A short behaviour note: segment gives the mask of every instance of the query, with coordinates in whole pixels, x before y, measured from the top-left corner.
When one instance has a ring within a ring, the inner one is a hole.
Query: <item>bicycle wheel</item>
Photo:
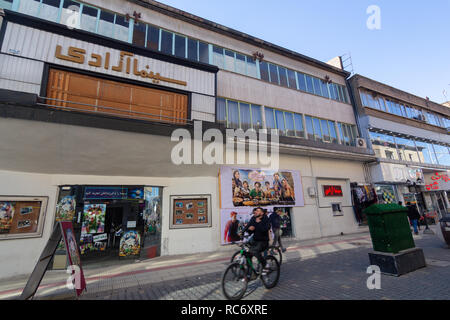
[[[268,273],[265,275],[261,275],[261,279],[263,283],[264,286],[268,289],[270,289],[276,286],[278,282],[280,274],[280,267],[278,261],[275,257],[271,256],[267,256],[266,261],[267,269],[269,269]]]
[[[282,263],[282,253],[281,249],[277,246],[270,246],[268,250],[270,256],[271,255],[273,256],[278,260],[280,267]]]
[[[223,275],[222,280],[222,291],[225,297],[229,300],[237,300],[241,299],[244,295],[247,289],[248,282],[247,277],[247,272],[248,268],[245,264],[243,265],[236,263],[231,263],[226,269]]]
[[[242,250],[239,250],[235,252],[230,260],[230,263],[237,262],[239,262],[241,257],[240,251]]]

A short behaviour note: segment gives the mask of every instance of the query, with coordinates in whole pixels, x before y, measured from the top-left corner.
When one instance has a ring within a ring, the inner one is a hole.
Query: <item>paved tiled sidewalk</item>
[[[368,276],[366,270],[369,264],[368,252],[372,249],[368,233],[303,242],[291,242],[282,265],[280,281],[277,287],[271,290],[266,290],[259,280],[250,283],[246,299],[450,299],[450,251],[433,235],[425,235],[415,236],[416,244],[424,249],[429,267],[401,277],[382,276],[381,290],[368,290],[366,284]],[[221,277],[232,251],[228,251],[179,257],[164,257],[149,261],[126,266],[118,266],[102,272],[87,269],[88,290],[80,299],[118,299],[122,300],[157,299],[195,300],[224,299],[219,286]],[[73,293],[62,287],[41,287],[37,295],[37,299],[56,299],[73,298]],[[0,285],[0,298],[15,298],[14,294],[2,295],[2,289]]]

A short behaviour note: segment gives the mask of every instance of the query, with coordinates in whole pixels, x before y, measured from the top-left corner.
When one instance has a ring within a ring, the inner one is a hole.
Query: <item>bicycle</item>
[[[244,241],[238,245],[241,248],[239,252],[240,256],[239,261],[235,261],[231,262],[224,272],[221,283],[223,295],[230,300],[240,300],[245,294],[249,282],[260,278],[264,286],[268,289],[270,289],[276,286],[278,282],[280,274],[280,266],[277,259],[271,255],[266,256],[266,267],[269,271],[263,275],[262,271],[262,267],[259,263],[255,270],[254,264],[252,261],[253,256],[249,251],[249,246],[248,242],[250,240]]]
[[[267,254],[275,257],[278,261],[280,266],[282,265],[283,256],[282,255],[282,251],[279,245],[277,246],[272,245],[270,246],[269,246],[266,252],[268,253],[264,255],[267,256]],[[230,263],[237,261],[241,258],[241,250],[239,250],[235,252],[230,260]],[[248,243],[246,243],[244,244],[248,247],[249,246]]]

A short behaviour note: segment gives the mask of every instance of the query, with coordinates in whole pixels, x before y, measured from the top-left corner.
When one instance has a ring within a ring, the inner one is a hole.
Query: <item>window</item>
[[[251,105],[253,127],[253,129],[258,130],[263,128],[262,116],[261,111],[261,106],[257,105]]]
[[[240,115],[240,128],[245,131],[246,131],[252,127],[251,115],[250,110],[250,105],[246,103],[239,103]]]
[[[297,89],[297,85],[295,71],[289,69],[287,70],[288,78],[288,83],[290,88]]]
[[[437,162],[441,165],[450,166],[450,157],[449,150],[446,146],[437,144],[434,144],[434,148],[436,156]]]
[[[396,145],[393,137],[385,134],[377,133],[370,131],[369,133],[372,144],[372,147],[376,155],[381,158],[385,158],[389,155],[389,159],[399,160],[397,153]]]
[[[320,80],[321,90],[323,98],[324,97],[329,98],[328,85],[326,81],[322,80]]]
[[[33,16],[37,16],[39,8],[40,2],[40,0],[23,0],[19,2],[19,7],[18,11],[21,13]]]
[[[288,87],[287,71],[286,69],[282,67],[278,67],[278,69],[280,84],[281,86]]]
[[[230,128],[239,128],[239,115],[238,102],[227,100],[227,107],[228,113],[227,111],[228,119],[228,123],[227,127]]]
[[[314,91],[313,80],[311,76],[307,75],[305,75],[306,83],[306,91],[310,93],[314,93]]]
[[[278,134],[280,135],[284,135],[286,134],[285,131],[286,130],[284,120],[284,115],[283,111],[277,110],[275,110],[276,126],[278,130]]]
[[[7,10],[11,10],[12,6],[12,4],[13,0],[0,0],[0,8],[7,9]]]
[[[329,120],[328,123],[330,131],[331,142],[334,143],[338,143],[337,135],[335,126],[335,122]]]
[[[209,64],[209,48],[208,44],[200,41],[198,42],[199,48],[199,61],[204,63]]]
[[[289,112],[286,112],[284,113],[285,119],[286,135],[289,136],[295,136],[295,131],[294,118],[294,114],[293,114]]]
[[[352,134],[349,125],[344,124],[342,123],[338,123],[339,132],[341,137],[342,143],[343,144],[349,146],[353,145],[352,144]]]
[[[133,40],[133,44],[143,47],[147,46],[146,45],[146,24],[141,23],[137,23],[134,25]],[[100,17],[100,21],[102,21],[102,14],[104,13],[102,10]],[[102,34],[101,29],[99,23],[99,33]]]
[[[276,65],[270,64],[269,64],[270,82],[275,84],[279,84],[278,74],[277,67]]]
[[[226,100],[222,98],[217,98],[217,122],[226,126],[226,121],[227,123],[226,117],[227,119],[226,112]]]
[[[394,160],[394,157],[393,152],[386,150],[385,153],[385,157],[388,159]]]
[[[126,21],[126,17],[125,16],[115,15],[115,25],[114,38],[123,41],[128,41],[129,35],[129,21]]]
[[[304,133],[303,118],[301,114],[298,114],[294,113],[295,134],[295,136],[299,137],[304,138]]]
[[[64,0],[63,3],[63,7],[61,13],[60,24],[70,25],[75,27],[79,27],[79,15],[74,15],[75,12],[79,13],[80,11],[80,4],[73,1],[68,0]],[[99,26],[99,32],[101,35],[100,31],[101,23],[102,22],[100,19]],[[111,35],[105,35],[111,37],[112,37],[112,33],[111,31]],[[73,17],[77,17],[74,20]],[[113,18],[114,19],[114,14],[113,16],[112,14]],[[114,20],[111,22],[113,23]],[[111,29],[112,31],[112,26]]]
[[[397,150],[399,155],[399,160],[416,162],[420,162],[419,157],[419,156],[416,149],[415,142],[412,140],[407,139],[399,137],[395,137],[395,141],[397,146]]]
[[[421,141],[416,140],[416,144],[419,155],[420,160],[422,163],[433,164],[437,164],[437,161],[432,144]]]
[[[173,33],[163,30],[161,30],[161,52],[168,54],[173,54]]]
[[[307,91],[305,75],[302,73],[297,73],[297,77],[299,88],[299,90],[305,91],[305,92]]]
[[[380,107],[381,112],[382,111],[385,111],[386,113],[386,107],[384,99],[381,97],[378,98],[378,103]]]
[[[186,38],[182,36],[175,34],[175,56],[182,58],[185,58],[186,56]]]
[[[253,77],[257,78],[257,68],[256,61],[252,58],[254,57],[246,56],[247,70],[247,75]]]
[[[194,61],[198,61],[198,41],[190,38],[188,38],[188,59]]]
[[[313,79],[314,83],[313,82],[314,86],[314,93],[317,95],[322,95],[321,87],[321,83],[320,79],[314,77]]]
[[[98,9],[85,5],[83,5],[82,10],[81,21],[80,26],[83,30],[96,33]]]
[[[313,118],[314,132],[314,139],[317,141],[321,141],[322,139],[322,133],[320,124],[320,120],[316,118]]]
[[[330,93],[330,98],[334,100],[337,100],[338,96],[337,95],[336,84],[332,83],[329,85]],[[370,101],[369,99],[369,103],[370,105]]]
[[[238,73],[246,75],[246,57],[243,55],[236,53],[235,67],[235,71]]]
[[[55,22],[58,22],[56,21],[58,17],[60,4],[60,0],[42,0],[41,6],[39,12],[39,18]]]
[[[212,64],[215,65],[220,68],[224,69],[224,61],[223,48],[215,46],[213,46],[212,60]]]
[[[313,140],[314,138],[314,130],[312,117],[308,116],[305,116],[306,125],[307,133],[307,138]]]
[[[329,129],[328,125],[328,121],[326,120],[321,119],[320,122],[323,135],[323,140],[327,142],[331,142],[331,138]]]
[[[269,129],[276,129],[276,127],[274,115],[274,109],[266,107],[265,108],[265,116],[266,128],[267,128],[269,132],[267,133],[270,133]]]
[[[265,62],[260,62],[260,72],[261,80],[263,80],[269,82],[269,75],[268,64]]]
[[[224,50],[225,54],[225,57],[224,55],[225,61],[225,69],[229,71],[235,71],[235,53],[232,51],[226,49]]]
[[[160,29],[150,25],[148,25],[147,32],[147,48],[149,48],[153,50],[158,51],[159,49]]]

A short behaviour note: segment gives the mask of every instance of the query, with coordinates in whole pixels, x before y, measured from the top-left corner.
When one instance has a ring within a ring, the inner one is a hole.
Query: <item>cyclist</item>
[[[270,222],[268,217],[264,214],[264,210],[259,207],[253,209],[253,216],[243,231],[243,233],[247,232],[253,235],[253,242],[251,243],[249,252],[256,257],[262,267],[262,274],[265,275],[269,271],[266,267],[266,260],[262,254],[268,247],[269,238]]]

